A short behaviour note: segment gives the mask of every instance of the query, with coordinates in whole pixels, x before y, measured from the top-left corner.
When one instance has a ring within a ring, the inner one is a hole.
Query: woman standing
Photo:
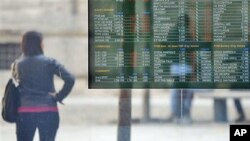
[[[20,98],[20,105],[18,109],[18,115],[16,123],[16,127],[17,141],[33,141],[34,136],[36,129],[38,129],[40,141],[54,141],[56,136],[57,130],[59,126],[59,117],[57,105],[57,102],[62,103],[63,99],[68,95],[73,87],[75,79],[63,66],[54,59],[46,57],[43,52],[43,42],[42,34],[38,32],[34,31],[29,31],[23,35],[22,40],[21,46],[22,56],[13,63],[12,68],[12,74],[15,79],[19,84]],[[53,81],[54,75],[56,75],[64,81],[64,85],[60,91],[56,92]]]

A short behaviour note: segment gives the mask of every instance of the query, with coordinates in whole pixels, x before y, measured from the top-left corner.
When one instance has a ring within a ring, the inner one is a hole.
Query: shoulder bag
[[[8,82],[5,89],[4,95],[2,99],[2,116],[3,120],[7,122],[12,123],[16,122],[17,116],[17,110],[19,103],[19,93],[18,88],[15,84],[13,78],[10,78]]]

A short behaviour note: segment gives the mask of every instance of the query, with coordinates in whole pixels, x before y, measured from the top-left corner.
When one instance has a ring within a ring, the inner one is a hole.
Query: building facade
[[[0,78],[9,77],[9,72],[10,64],[16,57],[20,55],[20,51],[19,47],[22,34],[30,30],[36,30],[42,32],[44,35],[45,53],[46,55],[57,59],[68,68],[77,76],[87,76],[88,44],[88,25],[87,0],[0,0],[0,70]]]

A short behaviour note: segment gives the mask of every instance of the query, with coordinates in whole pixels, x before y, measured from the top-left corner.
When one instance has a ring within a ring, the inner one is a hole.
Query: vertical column
[[[212,20],[212,16],[213,18],[212,11],[212,2],[209,0],[204,2],[205,4],[205,10],[204,14],[205,22],[203,23],[205,30],[205,34],[204,32],[205,36],[204,34],[205,38],[204,41],[209,42],[213,41],[212,40],[212,23],[213,25]]]
[[[248,31],[244,31],[249,33],[248,34],[249,34],[250,30],[250,2],[247,0],[246,1],[248,2],[245,2],[248,8],[248,13],[247,11],[248,15],[248,22],[247,20],[248,26]],[[248,35],[248,43],[250,40],[250,36]]]
[[[201,22],[198,20],[200,20],[199,17],[199,13],[202,11],[199,11],[199,2],[196,0],[195,5],[195,22],[196,20],[195,25],[195,41],[199,41],[199,32],[200,32],[199,28],[199,24],[203,25],[202,24],[202,19],[201,17]]]
[[[186,32],[185,28],[186,30],[186,25],[185,20],[186,20],[185,16],[186,18],[185,11],[185,1],[183,0],[179,0],[179,29],[178,34],[179,32],[179,42],[183,42],[186,41]],[[185,56],[186,58],[185,52],[186,52],[185,48],[180,48],[179,53],[179,82],[185,82]]]
[[[118,119],[119,117],[118,126],[118,130],[117,141],[130,141],[131,139],[131,94],[131,90],[129,89],[125,90],[121,90],[119,100],[119,110]],[[124,0],[124,2],[122,8],[124,13],[124,17],[130,17],[127,19],[131,19],[135,14],[135,1],[128,0]],[[128,39],[124,39],[122,46],[123,49],[125,54],[130,53],[128,54],[132,54],[134,51],[134,42],[129,42],[129,40]],[[124,36],[131,36],[127,31],[132,30],[130,29],[135,27],[128,26],[124,26]],[[129,75],[133,73],[133,67],[125,67],[124,69],[124,73]],[[131,83],[127,85],[127,88],[132,88],[133,85]],[[130,23],[133,25],[134,25],[134,23]],[[122,83],[120,86],[121,86],[124,84]],[[125,56],[124,59],[126,59]]]
[[[179,78],[179,82],[186,82],[186,76],[187,72],[186,68],[187,70],[186,59],[186,49],[184,48],[180,48],[179,55],[179,74],[180,74]]]
[[[123,12],[116,12],[116,14],[114,16],[114,23],[113,27],[114,33],[116,37],[115,38],[115,42],[122,42],[123,40],[123,22],[124,18],[123,16]]]
[[[242,56],[241,60],[242,58],[242,63],[240,67],[239,71],[242,70],[242,75],[241,73],[239,77],[242,77],[242,82],[250,82],[250,76],[249,74],[250,70],[249,66],[250,68],[249,61],[249,48],[244,48],[242,52]]]
[[[179,5],[179,41],[181,42],[186,41],[186,35],[185,37],[186,33],[186,29],[185,31],[186,27],[186,23],[185,20],[186,20],[185,5],[185,0],[180,0]]]
[[[249,30],[248,27],[249,29],[248,25],[249,27],[248,22],[248,16],[249,18],[248,9],[249,11],[248,2],[249,4],[248,0],[243,0],[242,7],[242,27],[243,33],[242,31],[243,36],[242,34],[243,38],[243,41],[247,42],[248,40],[248,35],[249,37],[248,33],[249,35],[248,30]]]

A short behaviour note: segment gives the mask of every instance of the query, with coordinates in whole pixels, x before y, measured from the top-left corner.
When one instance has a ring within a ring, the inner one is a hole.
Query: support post
[[[150,91],[151,90],[147,89],[144,94],[143,99],[143,121],[146,122],[150,121],[151,117],[150,114],[151,114],[150,99]]]
[[[117,141],[130,141],[131,139],[131,90],[121,90],[120,96],[119,99],[119,111],[118,132],[118,137]]]
[[[118,130],[117,141],[130,141],[131,139],[131,89],[122,89],[120,92],[119,101]],[[129,54],[133,59],[134,51],[134,44],[133,40],[131,43],[131,38],[135,38],[135,20],[133,20],[135,17],[135,5],[136,1],[126,0],[124,0],[122,5],[123,15],[126,20],[123,20],[123,26],[124,24],[123,33],[124,33],[123,38],[122,47],[123,45],[124,54]],[[132,76],[134,71],[134,60],[131,60],[131,62],[124,62],[123,74],[124,73]],[[129,82],[126,87],[133,88],[133,84],[132,82],[127,80]],[[126,56],[124,56],[124,60],[126,60]]]
[[[219,98],[221,99],[214,99],[214,118],[215,122],[226,122],[228,121],[227,116],[227,108],[226,99],[225,99]]]

